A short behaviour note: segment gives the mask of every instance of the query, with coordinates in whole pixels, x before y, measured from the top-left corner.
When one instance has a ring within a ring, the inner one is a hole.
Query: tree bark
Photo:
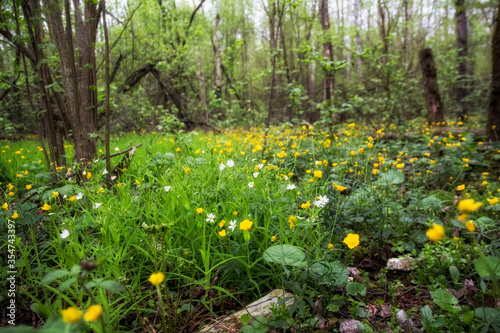
[[[457,36],[458,60],[458,76],[456,92],[456,99],[461,108],[460,114],[463,118],[469,111],[469,105],[466,99],[470,92],[467,86],[467,76],[468,38],[467,18],[465,6],[465,0],[455,0],[456,15],[455,13],[456,20]]]
[[[334,57],[332,44],[330,40],[329,34],[330,24],[329,19],[328,4],[328,0],[320,0],[320,9],[321,23],[323,31],[323,36],[324,40],[323,45],[323,57],[329,62],[329,66],[325,66],[324,93],[324,101],[330,101],[333,96],[334,89],[335,85],[335,81],[333,71],[333,65]]]
[[[419,53],[419,61],[422,72],[425,97],[427,108],[427,120],[430,125],[435,125],[441,122],[444,126],[444,111],[439,92],[437,78],[437,72],[435,67],[435,63],[433,58],[432,49],[426,48],[428,49],[422,49]]]
[[[496,22],[492,38],[492,75],[491,88],[489,101],[487,128],[487,132],[491,140],[500,141],[500,5],[499,3],[496,16]]]
[[[206,94],[205,89],[205,78],[203,72],[203,68],[202,59],[200,55],[198,57],[199,83],[200,87],[200,98],[202,106],[202,108],[205,112],[205,122],[208,122],[209,114],[207,106]]]
[[[221,43],[220,22],[221,0],[217,0],[216,9],[217,10],[216,15],[216,36],[215,59],[216,63],[215,70],[215,94],[217,99],[221,99],[222,85],[222,73],[221,50]]]
[[[356,44],[358,53],[362,53],[362,41],[359,33],[360,25],[359,18],[360,4],[360,0],[355,0],[354,3],[354,23],[356,31]],[[362,79],[362,61],[360,56],[359,55],[357,56],[357,60],[356,67],[357,71],[356,71],[358,79]]]

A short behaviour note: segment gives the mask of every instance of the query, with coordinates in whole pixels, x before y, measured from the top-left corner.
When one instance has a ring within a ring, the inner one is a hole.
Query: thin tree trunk
[[[355,0],[354,3],[354,23],[356,31],[356,44],[358,53],[362,53],[362,42],[361,37],[359,33],[359,29],[361,28],[359,20],[360,2],[360,0]],[[358,54],[357,59],[357,77],[358,79],[362,79],[362,60],[360,56]]]
[[[491,90],[489,99],[489,103],[487,127],[488,134],[491,140],[500,141],[500,5],[499,3],[496,16],[496,22],[492,38],[492,73]]]
[[[330,27],[328,7],[328,0],[321,0],[320,3],[321,25],[322,25],[324,41],[323,46],[323,57],[329,60],[330,64],[330,68],[325,68],[324,91],[324,101],[331,101],[333,95],[335,84],[333,72],[331,68],[333,65],[334,57],[332,44],[328,35]]]
[[[221,50],[221,43],[220,22],[221,0],[217,0],[216,9],[216,42],[215,55],[216,61],[215,76],[215,90],[216,98],[219,99],[221,98],[222,88],[222,73]]]
[[[110,84],[109,61],[109,45],[108,32],[106,18],[106,11],[105,0],[102,0],[102,11],[103,25],[105,44],[105,101],[104,105],[105,111],[105,139],[106,161],[106,169],[107,171],[106,184],[109,189],[111,186],[111,174],[110,151],[110,112],[109,108],[110,102]]]
[[[458,60],[458,76],[456,92],[456,99],[461,108],[460,114],[463,118],[469,111],[469,106],[466,99],[469,94],[469,90],[467,87],[467,76],[468,72],[467,68],[468,46],[468,35],[467,18],[465,6],[466,5],[465,0],[455,0],[456,15],[455,13],[456,20],[457,36]]]
[[[205,80],[203,72],[203,68],[202,59],[200,55],[198,57],[199,81],[200,89],[200,97],[202,105],[202,107],[205,112],[205,122],[208,123],[209,119],[209,114],[207,106],[206,94],[205,89]]]
[[[420,51],[419,54],[419,61],[422,72],[423,80],[423,85],[425,89],[425,97],[427,108],[427,120],[430,125],[436,125],[437,123],[444,124],[444,111],[439,92],[437,78],[437,73],[433,56],[432,49],[427,48]]]

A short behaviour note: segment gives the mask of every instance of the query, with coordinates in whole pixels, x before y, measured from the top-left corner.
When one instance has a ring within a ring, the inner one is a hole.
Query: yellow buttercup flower
[[[467,212],[471,212],[475,211],[480,208],[483,204],[479,202],[477,203],[476,204],[474,199],[463,199],[465,200],[461,200],[458,204],[458,208],[460,211]]]
[[[136,179],[135,182],[139,185],[142,183],[140,181]]]
[[[153,273],[148,280],[153,286],[157,286],[161,284],[163,281],[165,277],[163,273],[159,272],[157,273]]]
[[[19,217],[20,216],[16,213],[18,212],[14,212],[12,216],[13,219],[15,219]]]
[[[43,210],[47,211],[51,209],[51,206],[46,203],[44,203],[43,207],[42,205],[42,210]]]
[[[91,304],[85,313],[84,318],[85,321],[89,322],[96,321],[101,317],[102,313],[102,306],[100,305],[92,305]]]
[[[8,205],[6,201],[2,206],[2,207],[4,210],[8,210]]]
[[[226,235],[226,230],[221,230],[219,233],[219,234],[221,237],[225,237]]]
[[[222,228],[223,228],[226,222],[227,221],[223,220],[219,223],[219,227]]]
[[[495,204],[500,200],[496,197],[492,199],[487,199],[487,201],[488,201],[490,205],[494,205]]]
[[[338,185],[334,184],[334,186],[336,189],[337,190],[341,192],[345,190],[347,187],[345,187]]]
[[[276,241],[276,237],[274,236],[271,237],[271,242],[275,242]]]
[[[322,178],[322,171],[318,170],[316,170],[313,175],[314,177],[319,179]]]
[[[30,190],[32,187],[33,186],[29,184],[27,185],[26,186],[26,190]]]
[[[83,311],[75,308],[74,307],[70,307],[66,309],[61,311],[62,318],[64,322],[69,323],[76,323],[80,320],[83,313]]]
[[[187,175],[190,171],[190,168],[188,167],[189,168],[185,168],[184,170]]]
[[[358,246],[360,243],[358,234],[355,234],[349,233],[343,241],[350,249],[352,249]]]
[[[459,191],[461,191],[465,189],[465,185],[464,184],[462,185],[457,186],[457,188],[455,188]]]
[[[248,219],[245,220],[240,223],[239,229],[248,231],[249,230],[250,230],[253,224],[253,222],[248,220]]]
[[[464,213],[460,214],[458,217],[457,215],[457,219],[461,221],[462,222],[464,222],[467,217],[468,217],[467,214]]]
[[[328,243],[328,248],[331,252],[334,248],[334,245],[330,243],[329,245]]]
[[[476,227],[473,221],[468,221],[466,224],[467,229],[471,232],[474,232],[476,229]]]
[[[310,207],[310,201],[306,201],[308,202],[301,204],[301,208],[306,209]]]
[[[445,234],[445,231],[443,226],[436,224],[433,223],[431,228],[426,232],[427,237],[432,241],[436,242],[442,240]]]
[[[203,208],[197,208],[196,211],[198,214],[202,214],[204,210]]]

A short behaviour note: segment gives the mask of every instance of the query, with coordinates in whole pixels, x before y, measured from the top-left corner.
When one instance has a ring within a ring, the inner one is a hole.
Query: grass
[[[272,128],[264,148],[264,130],[236,130],[220,134],[191,132],[174,135],[142,132],[112,137],[111,149],[120,151],[142,142],[131,163],[108,189],[105,185],[105,160],[99,155],[84,173],[82,183],[64,175],[84,170],[73,164],[60,169],[58,185],[52,186],[43,161],[43,153],[34,141],[4,142],[0,156],[1,187],[3,199],[1,249],[8,250],[8,220],[16,222],[15,246],[18,294],[17,312],[18,323],[76,331],[92,329],[101,332],[150,331],[152,327],[165,331],[193,331],[215,318],[240,308],[276,288],[287,290],[297,296],[294,305],[286,311],[275,310],[275,326],[315,331],[322,319],[335,328],[338,322],[326,319],[339,317],[360,319],[368,329],[381,330],[392,328],[395,317],[366,316],[368,305],[397,307],[397,288],[388,288],[387,284],[411,288],[413,297],[442,289],[461,288],[466,276],[486,285],[473,304],[460,298],[460,312],[445,309],[434,299],[423,299],[409,311],[420,319],[419,309],[430,306],[433,323],[441,316],[450,323],[478,307],[495,308],[489,300],[495,297],[496,285],[476,273],[474,258],[498,255],[498,203],[493,203],[498,192],[498,153],[496,149],[485,149],[468,129],[478,126],[471,120],[460,126],[459,135],[446,132],[435,136],[432,129],[418,121],[399,127],[375,131],[354,123],[325,131],[310,128]],[[80,320],[70,324],[61,319],[62,310],[72,307],[84,311],[92,304],[102,305],[102,315],[95,321]],[[384,269],[386,259],[406,254],[419,260],[419,268],[403,275]],[[476,227],[473,231],[458,219],[457,201],[471,197],[485,205],[468,215]],[[360,286],[350,284],[347,289],[347,267],[366,267],[353,283],[361,283],[363,292],[351,292]],[[433,223],[445,226],[445,237],[432,243],[425,234]],[[409,139],[387,140],[387,133],[416,133]],[[157,271],[165,275],[164,281],[156,287],[147,281]],[[467,324],[471,329],[485,322],[476,313]],[[348,234],[359,235],[360,245],[351,244]],[[451,266],[461,273],[458,279],[450,277]],[[71,157],[73,148],[68,144],[66,154]],[[2,292],[2,301],[8,301],[7,292]],[[318,311],[318,299],[324,308]]]

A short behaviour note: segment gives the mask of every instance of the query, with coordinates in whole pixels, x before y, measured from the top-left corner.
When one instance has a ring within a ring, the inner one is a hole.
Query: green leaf
[[[284,266],[303,267],[306,265],[305,258],[305,254],[302,248],[286,244],[281,245],[276,245],[272,246],[265,251],[263,255],[264,260],[270,263],[276,263]]]
[[[309,272],[313,279],[315,279],[318,283],[334,287],[335,286],[343,286],[347,282],[348,278],[348,273],[346,267],[338,261],[331,262],[325,261],[320,261],[312,264],[309,269]]]
[[[450,275],[453,281],[457,283],[459,281],[460,277],[461,276],[459,271],[456,266],[451,266],[449,267]]]
[[[421,200],[422,209],[427,210],[429,209],[438,210],[442,209],[442,201],[435,196],[437,195],[431,195],[426,197]]]
[[[119,282],[112,280],[106,280],[108,281],[104,281],[99,285],[104,288],[108,291],[112,293],[119,293],[125,290],[125,289]]]
[[[399,184],[404,182],[404,176],[401,172],[393,170],[390,170],[390,171],[383,173],[380,174],[380,178],[382,178],[375,182],[378,185],[386,186]]]
[[[475,313],[477,317],[490,324],[496,323],[496,325],[500,324],[500,313],[496,310],[497,309],[491,308],[480,307],[475,309]]]
[[[51,283],[55,280],[69,275],[71,274],[69,271],[65,270],[56,270],[49,273],[41,280],[41,284],[43,285],[47,285]]]
[[[432,312],[432,311],[427,305],[420,309],[421,318],[421,322],[424,329],[429,330],[432,326],[432,324],[434,320]]]
[[[489,256],[481,257],[477,259],[474,261],[474,265],[478,274],[483,278],[483,277],[487,277],[493,275],[499,276],[500,274],[500,258],[498,257]]]
[[[243,326],[248,325],[250,322],[250,318],[249,314],[245,314],[241,316],[240,320]]]
[[[444,290],[437,290],[433,292],[431,292],[431,296],[435,303],[443,309],[452,312],[456,312],[460,311],[461,307],[452,305],[458,303],[458,299],[454,296],[448,292]]]
[[[366,288],[363,284],[356,282],[351,282],[347,284],[346,287],[347,292],[351,295],[355,295],[360,294],[361,296],[365,296],[366,294],[367,289]]]

